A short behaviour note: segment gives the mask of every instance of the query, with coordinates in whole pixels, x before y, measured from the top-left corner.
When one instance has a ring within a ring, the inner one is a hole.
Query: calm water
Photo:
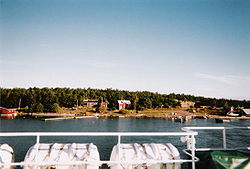
[[[229,123],[215,123],[215,119],[195,119],[186,123],[173,122],[169,120],[155,119],[145,119],[123,118],[116,118],[98,119],[94,118],[92,119],[78,119],[55,121],[43,121],[35,119],[25,119],[3,120],[0,121],[1,125],[1,131],[8,132],[69,132],[73,131],[94,132],[113,132],[117,131],[132,132],[168,132],[173,131],[180,132],[182,127],[187,126],[250,126],[250,120],[233,120]],[[113,146],[117,141],[117,137],[91,137],[41,137],[41,142],[51,143],[55,142],[62,143],[75,142],[88,143],[93,142],[98,147],[102,160],[108,160]],[[1,143],[7,143],[13,147],[16,155],[16,161],[22,161],[27,151],[35,142],[35,137],[2,137],[0,140]],[[182,149],[186,148],[185,144],[180,141],[180,137],[127,137],[122,139],[122,142],[128,142],[147,143],[154,142],[165,143],[170,142],[178,148],[181,153]],[[199,132],[196,142],[197,142],[197,147],[222,147],[222,136],[221,132],[211,131]],[[228,146],[232,147],[237,146],[250,146],[250,132],[246,130],[227,131]]]

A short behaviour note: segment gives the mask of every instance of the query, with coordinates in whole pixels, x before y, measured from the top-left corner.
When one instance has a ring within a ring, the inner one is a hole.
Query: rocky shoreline
[[[133,113],[129,114],[109,113],[100,114],[98,113],[90,113],[80,114],[64,113],[60,114],[54,113],[20,113],[18,114],[18,118],[37,118],[45,121],[50,120],[57,120],[72,119],[76,119],[97,118],[150,118],[159,119],[172,120],[177,121],[184,122],[188,121],[192,119],[239,119],[250,120],[250,117],[243,116],[239,117],[224,116],[220,115],[216,115],[200,113],[192,113],[180,110],[170,113],[149,114],[145,113]]]

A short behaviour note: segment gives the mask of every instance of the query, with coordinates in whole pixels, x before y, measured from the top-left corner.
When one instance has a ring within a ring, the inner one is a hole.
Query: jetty
[[[60,120],[75,119],[85,119],[92,118],[96,118],[96,116],[74,116],[70,117],[61,117],[47,118],[41,120],[46,121],[53,121]]]

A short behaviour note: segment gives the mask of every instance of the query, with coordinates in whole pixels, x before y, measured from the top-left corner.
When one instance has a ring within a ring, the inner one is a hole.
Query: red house
[[[86,107],[90,107],[88,108],[93,107],[98,105],[98,100],[85,100],[84,105]]]
[[[99,104],[98,103],[99,107],[107,108],[107,105],[109,105],[105,102],[100,103]]]
[[[131,104],[130,100],[118,100],[118,108],[119,110],[124,109],[126,109],[130,107],[131,105]]]
[[[16,109],[9,109],[1,107],[0,108],[0,118],[3,119],[14,119],[17,115]]]

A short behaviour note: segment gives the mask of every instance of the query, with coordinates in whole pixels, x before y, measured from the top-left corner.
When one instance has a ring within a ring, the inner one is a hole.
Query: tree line
[[[196,106],[205,106],[228,107],[232,106],[236,107],[240,106],[241,107],[250,108],[250,101],[242,100],[221,99],[211,98],[206,98],[201,96],[197,96],[181,94],[163,94],[145,91],[134,91],[136,92],[107,88],[109,89],[76,88],[78,89],[66,88],[40,88],[34,87],[29,89],[21,88],[0,88],[0,106],[8,108],[26,107],[26,109],[30,111],[34,111],[38,109],[42,109],[46,112],[55,112],[60,107],[65,107],[69,108],[78,105],[84,105],[84,100],[91,99],[101,99],[108,103],[108,108],[111,110],[117,109],[117,100],[130,100],[132,105],[131,104],[131,109],[141,110],[147,108],[166,108],[180,106],[180,101],[194,101]]]

